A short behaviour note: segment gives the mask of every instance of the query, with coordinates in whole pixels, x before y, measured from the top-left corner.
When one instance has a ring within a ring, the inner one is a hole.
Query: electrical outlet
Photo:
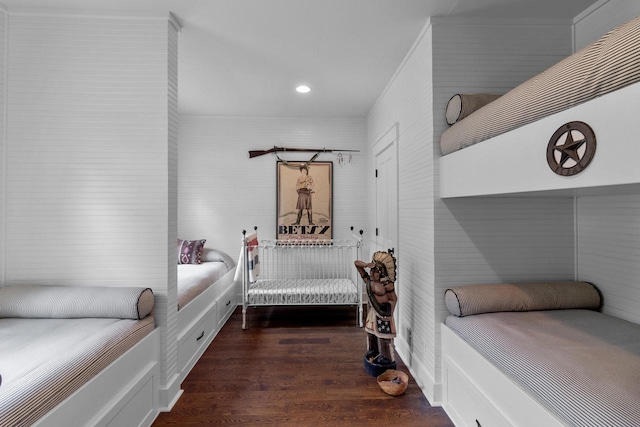
[[[413,352],[413,344],[412,329],[408,327],[406,329],[406,338],[407,344],[411,353]]]

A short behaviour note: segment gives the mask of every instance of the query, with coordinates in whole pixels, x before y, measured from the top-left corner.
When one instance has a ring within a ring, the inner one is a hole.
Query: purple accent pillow
[[[206,239],[196,240],[185,240],[177,239],[178,259],[178,264],[200,264],[202,261],[202,255],[203,249]]]

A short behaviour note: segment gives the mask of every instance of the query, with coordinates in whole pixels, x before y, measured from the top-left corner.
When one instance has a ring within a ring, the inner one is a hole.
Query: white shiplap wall
[[[640,254],[640,195],[636,194],[584,197],[577,198],[577,253],[578,279],[593,282],[602,291],[604,303],[602,311],[640,324],[640,270],[639,266]],[[640,0],[612,0],[601,4],[597,8],[576,21],[576,46],[584,46],[590,43],[614,27],[640,14]],[[634,143],[635,135],[630,135],[629,143]]]
[[[640,195],[613,195],[606,196],[582,197],[578,199],[578,220],[577,224],[578,234],[578,265],[579,279],[594,283],[600,290],[603,296],[603,311],[640,324],[640,241]]]
[[[167,214],[166,255],[167,263],[165,267],[167,272],[166,293],[161,293],[157,299],[159,306],[156,310],[157,323],[164,327],[161,330],[161,378],[162,382],[159,399],[160,409],[165,410],[170,409],[180,393],[178,366],[178,330],[177,307],[178,303],[177,282],[177,252],[176,248],[177,230],[177,214],[178,196],[177,192],[178,174],[178,138],[179,128],[178,105],[178,34],[181,28],[178,22],[171,16],[167,25],[168,34],[167,39],[167,121],[166,125],[167,133]]]
[[[447,286],[490,281],[568,279],[574,278],[573,202],[569,199],[477,199],[441,201],[438,197],[438,180],[439,136],[446,125],[444,114],[446,103],[453,94],[483,92],[503,93],[571,53],[571,22],[483,21],[454,18],[433,18],[420,37],[370,114],[368,125],[368,140],[370,144],[395,121],[399,122],[399,193],[400,197],[399,276],[399,322],[402,326],[396,344],[431,402],[439,401],[440,362],[439,325],[446,315],[443,293]],[[412,348],[407,348],[406,327],[412,328]]]
[[[436,379],[440,376],[439,325],[448,313],[444,304],[444,292],[448,286],[492,282],[573,279],[575,275],[574,251],[573,202],[569,199],[539,198],[528,199],[506,198],[486,198],[451,200],[444,201],[436,197],[435,220],[436,237],[435,322],[432,333],[436,335],[432,369]],[[439,138],[447,126],[444,115],[447,102],[454,93],[504,93],[569,55],[572,51],[571,22],[563,20],[481,21],[462,18],[452,19],[434,19],[434,97],[434,158],[440,157]],[[436,184],[438,175],[436,166]]]
[[[427,25],[371,112],[368,118],[368,140],[371,145],[394,123],[398,122],[398,182],[399,232],[396,253],[398,260],[398,280],[396,284],[399,302],[396,314],[398,333],[395,344],[404,362],[410,365],[416,378],[426,390],[428,398],[434,382],[432,372],[421,372],[421,365],[429,365],[429,358],[421,349],[434,347],[434,337],[429,331],[433,326],[434,274],[434,218],[433,213],[434,199],[434,171],[432,143],[433,123],[431,78],[432,72],[431,28]],[[410,349],[407,328],[413,329],[414,354]],[[369,168],[375,167],[371,158]],[[369,209],[374,214],[374,206]]]
[[[622,24],[636,17],[640,14],[640,0],[600,0],[591,7],[575,18],[574,23],[574,42],[576,51],[594,42],[609,31]]]
[[[6,277],[8,284],[27,283],[127,286],[142,285],[166,291],[167,179],[167,21],[56,16],[11,15],[10,22],[7,144]]]
[[[175,280],[176,174],[176,42],[167,18],[129,18],[82,15],[10,14],[8,59],[6,167],[6,204],[4,208],[6,227],[5,284],[54,284],[96,286],[150,286],[157,295],[156,318],[159,325],[166,326],[170,323],[169,313],[176,310]],[[175,371],[175,331],[163,327],[163,381]]]
[[[5,211],[6,203],[6,107],[6,54],[8,23],[8,16],[5,8],[0,3],[0,287],[5,281],[5,261],[6,239],[5,241],[6,229]]]
[[[366,204],[366,190],[370,181],[365,173],[366,123],[364,118],[292,118],[180,116],[178,210],[178,237],[184,239],[207,239],[206,247],[221,249],[236,258],[240,249],[242,230],[252,231],[257,225],[260,238],[274,239],[276,220],[276,157],[271,154],[249,159],[248,151],[268,149],[275,146],[303,148],[352,149],[361,151],[352,154],[352,162],[348,164],[348,153],[344,153],[346,161],[341,167],[335,154],[323,153],[315,160],[322,161],[333,161],[333,191],[334,238],[343,239],[350,237],[350,226],[368,231]],[[288,160],[309,160],[315,153],[281,153],[281,158]]]

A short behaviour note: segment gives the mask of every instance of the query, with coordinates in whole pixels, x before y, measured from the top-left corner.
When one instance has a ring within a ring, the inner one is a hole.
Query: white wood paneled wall
[[[344,153],[345,163],[340,165],[335,154],[323,153],[316,160],[333,162],[333,200],[334,238],[343,239],[350,237],[350,225],[368,232],[366,190],[371,180],[365,173],[366,131],[364,118],[287,118],[180,116],[178,236],[182,239],[207,239],[206,247],[222,249],[236,259],[240,250],[242,230],[252,231],[258,225],[259,237],[274,239],[276,223],[276,157],[271,154],[249,159],[248,151],[268,149],[274,146],[305,148],[349,149],[361,151],[352,155],[352,162],[348,163],[349,153]],[[282,159],[289,160],[309,160],[314,153],[280,153]]]
[[[577,255],[579,279],[591,282],[599,288],[603,296],[605,312],[640,324],[640,251],[640,195],[635,195],[624,195],[580,197],[577,202],[578,255]]]
[[[6,227],[5,211],[6,203],[6,54],[8,21],[8,16],[5,8],[0,4],[0,287],[5,281],[5,275]]]
[[[433,358],[424,353],[424,348],[433,355],[434,337],[429,331],[433,329],[432,311],[434,296],[434,200],[434,168],[432,142],[433,137],[432,84],[432,65],[431,28],[427,26],[410,51],[391,82],[369,115],[368,132],[369,144],[374,144],[383,133],[394,123],[399,123],[398,181],[399,239],[396,250],[398,261],[398,280],[396,284],[398,296],[398,309],[396,314],[398,334],[395,345],[404,361],[411,365],[417,380],[421,382],[430,397],[429,389],[433,389],[434,377],[428,367]],[[415,350],[416,344],[421,348],[411,353],[407,329],[411,327]],[[426,365],[427,372],[421,372],[421,365]],[[374,167],[372,159],[370,168]]]
[[[640,14],[640,0],[600,0],[591,7],[575,18],[574,23],[574,42],[576,51],[594,42],[609,31],[622,24],[634,18]]]
[[[178,196],[177,192],[178,174],[178,136],[179,130],[178,101],[178,34],[181,28],[172,15],[167,23],[167,83],[167,121],[166,125],[167,135],[167,177],[166,256],[167,263],[165,267],[167,272],[166,293],[162,292],[157,300],[160,305],[157,309],[157,322],[163,327],[161,337],[161,379],[162,383],[159,402],[162,410],[170,409],[180,393],[178,366],[178,329],[177,254],[176,246],[177,232],[177,214]]]
[[[435,335],[435,342],[433,366],[436,379],[440,376],[438,325],[447,315],[443,294],[448,286],[488,282],[572,279],[575,273],[573,229],[573,206],[571,200],[549,199],[471,199],[446,201],[436,198],[436,235],[435,324],[430,332]],[[440,158],[439,137],[447,126],[444,116],[447,101],[456,93],[504,93],[561,60],[572,53],[571,21],[565,20],[481,21],[462,18],[451,19],[439,18],[433,20],[434,102],[434,158]],[[439,187],[436,167],[436,193]]]
[[[566,199],[473,199],[442,202],[438,196],[438,159],[440,155],[438,140],[445,126],[444,112],[447,101],[453,94],[482,92],[503,93],[571,53],[571,22],[483,21],[454,18],[432,18],[370,114],[368,124],[369,145],[394,122],[399,122],[399,192],[400,196],[399,289],[399,337],[396,344],[409,364],[431,402],[439,401],[439,325],[446,315],[443,295],[447,286],[506,280],[570,279],[574,277],[573,202]],[[407,349],[407,327],[412,329],[411,347]]]
[[[579,279],[593,282],[603,294],[603,311],[640,324],[640,270],[638,261],[640,257],[640,196],[636,194],[619,195],[581,197],[577,199],[577,262]],[[578,48],[583,47],[594,41],[608,31],[640,14],[640,0],[612,0],[598,2],[596,6],[576,18],[575,43]],[[635,135],[630,135],[630,141],[635,140]]]
[[[141,285],[166,291],[167,176],[167,20],[150,20],[32,15],[11,15],[8,60],[9,65],[7,155],[6,258],[7,284],[28,283],[126,286]]]
[[[96,286],[143,286],[152,288],[156,294],[155,316],[162,329],[162,375],[164,384],[176,375],[175,320],[177,301],[175,285],[177,190],[177,50],[176,29],[164,18],[128,18],[104,16],[29,14],[10,14],[8,51],[7,124],[5,188],[5,284],[54,284]]]

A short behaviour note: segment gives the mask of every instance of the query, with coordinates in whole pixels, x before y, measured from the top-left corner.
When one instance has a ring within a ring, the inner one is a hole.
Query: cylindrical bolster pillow
[[[456,94],[448,101],[446,109],[446,119],[448,124],[452,125],[456,123],[482,107],[488,104],[501,96],[496,94]]]
[[[0,287],[0,318],[100,318],[141,319],[150,314],[154,305],[154,294],[150,288],[132,287],[97,287],[63,286],[21,285]]]
[[[507,311],[526,311],[560,309],[596,309],[600,307],[601,299],[600,294],[594,286],[587,282],[572,282],[563,282],[525,283],[517,284],[489,284],[462,286],[452,288],[445,290],[445,303],[450,313],[456,316],[461,317],[476,314]]]

